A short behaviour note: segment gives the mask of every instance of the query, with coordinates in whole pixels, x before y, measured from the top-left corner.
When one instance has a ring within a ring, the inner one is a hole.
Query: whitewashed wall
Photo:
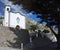
[[[8,27],[8,20],[10,8],[8,5],[5,9],[4,21],[3,22],[4,24],[3,25],[7,27]],[[7,8],[9,8],[9,11],[7,11]]]
[[[14,13],[10,12],[10,27],[16,27],[18,25],[21,27],[19,28],[26,29],[26,28],[25,24],[26,26],[25,16],[22,15],[18,13]],[[21,18],[20,19],[19,23],[17,23],[17,17]]]

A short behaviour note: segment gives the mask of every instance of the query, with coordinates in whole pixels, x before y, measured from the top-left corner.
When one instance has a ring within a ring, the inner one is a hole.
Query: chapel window
[[[20,18],[19,17],[16,18],[17,22],[18,24],[20,20]]]

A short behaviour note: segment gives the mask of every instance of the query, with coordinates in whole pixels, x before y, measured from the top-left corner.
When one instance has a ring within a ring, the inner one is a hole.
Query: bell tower
[[[5,10],[5,19],[4,17],[5,21],[4,24],[5,22],[5,26],[9,26],[10,20],[10,6],[8,5],[6,5]]]
[[[5,11],[10,11],[10,7],[11,6],[7,5],[6,4]]]

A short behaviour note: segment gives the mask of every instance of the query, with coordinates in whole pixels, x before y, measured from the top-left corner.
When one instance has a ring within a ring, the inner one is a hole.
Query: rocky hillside
[[[20,49],[21,48],[21,44],[22,42],[25,46],[28,42],[29,44],[29,34],[27,30],[25,29],[21,29],[19,30],[11,28],[0,26],[0,47],[5,47],[18,48]]]
[[[8,47],[8,45],[11,45],[6,41],[10,41],[14,43],[15,42],[14,38],[18,37],[14,34],[14,32],[10,30],[10,29],[6,27],[0,26],[0,47]]]

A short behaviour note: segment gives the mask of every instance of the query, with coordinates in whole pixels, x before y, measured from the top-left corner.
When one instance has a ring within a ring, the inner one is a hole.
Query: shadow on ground
[[[17,41],[14,43],[11,42],[7,40],[7,41],[10,45],[11,46],[7,45],[10,47],[17,48],[21,48],[21,43],[25,44],[24,45],[24,46],[29,43],[29,35],[28,30],[24,29],[20,29],[20,30],[12,28],[9,29],[14,32],[14,34],[18,37],[13,39]]]
[[[12,46],[7,45],[10,47],[17,48],[21,48],[21,43],[25,44],[24,45],[24,50],[55,50],[57,45],[56,45],[55,41],[54,43],[50,41],[52,40],[49,40],[49,39],[45,37],[41,37],[40,33],[38,38],[34,37],[33,41],[32,42],[32,43],[29,42],[29,38],[30,38],[28,30],[24,29],[19,29],[21,30],[10,28],[10,30],[14,32],[14,34],[18,37],[13,39],[17,41],[14,43],[13,43],[9,41],[7,42]]]

